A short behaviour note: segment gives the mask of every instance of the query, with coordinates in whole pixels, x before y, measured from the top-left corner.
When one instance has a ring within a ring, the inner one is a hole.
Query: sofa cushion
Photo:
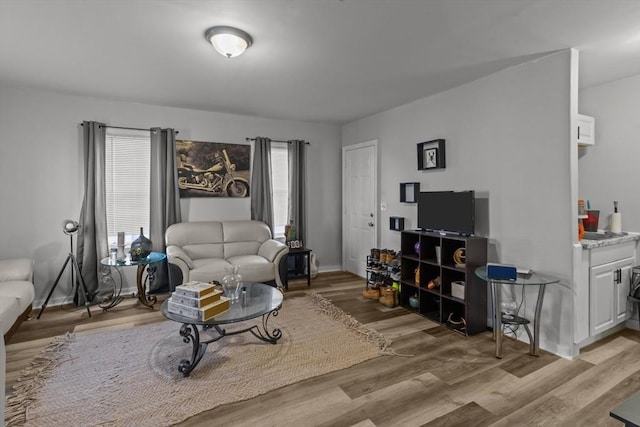
[[[240,242],[232,242],[224,244],[224,258],[228,260],[233,257],[240,255],[257,255],[259,247],[261,246],[261,243],[257,241],[244,241]]]
[[[0,282],[11,281],[33,281],[33,260],[26,258],[20,258],[18,259],[14,259],[0,260]]]
[[[224,258],[224,244],[220,243],[209,243],[193,244],[185,244],[182,248],[189,258],[194,261],[199,259]]]
[[[257,282],[270,281],[275,279],[275,271],[274,264],[269,262],[263,257],[256,255],[239,255],[227,259],[228,262],[232,264],[239,265],[239,274],[243,277],[243,282],[248,283]]]
[[[221,281],[225,274],[225,267],[230,264],[222,258],[209,258],[205,259],[193,260],[194,267],[189,274],[189,280],[196,281],[207,282],[207,283],[213,280]]]
[[[221,222],[212,221],[206,222],[193,222],[177,223],[170,226],[166,231],[165,238],[167,246],[174,245],[182,247],[189,245],[216,243],[223,243],[223,231]]]
[[[2,329],[2,333],[3,335],[7,333],[24,310],[21,310],[18,303],[18,299],[12,296],[0,296],[0,326]]]
[[[27,281],[9,281],[5,282],[0,282],[0,297],[15,298],[19,311],[18,316],[31,305],[35,297],[35,290],[33,284]]]
[[[261,243],[271,238],[271,232],[268,226],[263,222],[252,220],[246,220],[242,221],[222,221],[224,240],[225,243],[232,242],[243,242],[256,241]]]

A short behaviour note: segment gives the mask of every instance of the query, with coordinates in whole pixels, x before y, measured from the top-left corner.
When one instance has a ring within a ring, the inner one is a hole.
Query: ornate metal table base
[[[208,344],[217,341],[226,336],[236,335],[241,333],[250,332],[256,337],[261,340],[275,345],[281,337],[282,333],[278,327],[269,332],[267,323],[270,317],[279,315],[277,309],[266,314],[262,315],[262,325],[254,325],[248,328],[229,332],[217,325],[204,325],[202,328],[208,330],[214,328],[219,335],[207,341],[200,341],[200,334],[196,324],[183,323],[179,332],[185,343],[192,342],[192,351],[191,360],[184,359],[179,362],[178,371],[186,377],[198,364],[204,355],[206,351]]]
[[[155,296],[148,295],[146,288],[147,281],[152,281],[156,270],[156,264],[166,259],[166,254],[157,252],[152,252],[145,258],[134,261],[131,261],[128,256],[126,260],[117,261],[110,258],[104,258],[100,261],[101,271],[101,281],[106,287],[104,294],[98,304],[105,311],[117,305],[124,299],[121,295],[123,280],[119,267],[130,267],[137,266],[136,278],[137,296],[140,303],[145,306],[152,309],[157,300]],[[113,268],[117,271],[120,279],[118,285],[114,279],[111,270]],[[146,279],[144,278],[145,268],[147,273]]]
[[[153,276],[155,272],[155,266],[151,265],[143,264],[139,264],[137,268],[136,281],[138,293],[138,299],[140,303],[149,308],[153,309],[153,305],[157,302],[157,298],[155,296],[147,295],[146,288],[146,280],[153,280]],[[145,268],[147,268],[147,278],[143,279]]]
[[[121,296],[122,286],[122,276],[119,270],[115,269],[118,273],[119,277],[118,283],[114,278],[110,266],[100,265],[101,282],[110,290],[105,292],[104,297],[97,303],[99,307],[106,311],[122,302],[124,298]]]

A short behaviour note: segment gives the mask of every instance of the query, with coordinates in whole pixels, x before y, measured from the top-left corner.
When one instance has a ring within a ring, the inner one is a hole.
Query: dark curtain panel
[[[166,248],[165,239],[165,232],[168,226],[181,221],[181,213],[177,175],[175,129],[169,129],[151,128],[151,166],[150,213],[150,238],[153,244],[153,250],[157,252],[165,252]],[[168,264],[166,260],[155,265],[155,270],[150,274],[149,293],[155,293],[169,292],[172,288],[169,283]]]
[[[307,186],[306,179],[306,156],[307,142],[300,140],[290,140],[288,145],[289,193],[290,196],[288,214],[289,222],[296,226],[296,239],[306,243],[307,210],[306,203],[306,190]]]
[[[267,224],[273,233],[273,192],[271,180],[271,139],[262,137],[255,137],[253,163],[251,178],[251,219],[262,221]]]
[[[79,220],[80,228],[77,239],[76,257],[89,294],[89,300],[93,299],[98,290],[99,284],[99,260],[108,255],[108,246],[106,212],[105,179],[105,149],[106,141],[104,124],[95,122],[83,121],[84,184],[84,196]],[[79,305],[84,305],[86,301],[83,288],[79,286],[73,301]]]

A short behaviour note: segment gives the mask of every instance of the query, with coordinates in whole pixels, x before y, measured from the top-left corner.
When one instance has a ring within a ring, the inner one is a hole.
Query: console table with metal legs
[[[530,344],[530,354],[534,356],[539,356],[539,341],[540,317],[546,285],[558,283],[560,279],[536,273],[524,274],[519,274],[515,280],[496,279],[488,277],[485,266],[476,269],[476,275],[489,283],[491,289],[493,306],[491,311],[493,323],[493,338],[495,342],[495,358],[502,358],[503,325],[507,324],[523,326],[529,338]],[[502,285],[538,286],[538,294],[534,312],[533,327],[533,334],[528,327],[529,320],[516,314],[512,315],[505,315],[501,309],[501,297]]]

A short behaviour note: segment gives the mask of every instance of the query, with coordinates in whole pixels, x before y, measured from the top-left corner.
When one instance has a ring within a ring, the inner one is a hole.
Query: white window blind
[[[284,228],[288,221],[289,186],[288,165],[288,143],[278,143],[272,142],[271,147],[271,164],[273,195],[274,223],[274,237],[280,237],[284,236]]]
[[[110,247],[115,247],[117,243],[117,232],[125,232],[125,244],[128,245],[137,238],[142,226],[147,237],[149,232],[150,200],[150,132],[107,128],[106,137],[105,175],[107,222],[107,229]]]

